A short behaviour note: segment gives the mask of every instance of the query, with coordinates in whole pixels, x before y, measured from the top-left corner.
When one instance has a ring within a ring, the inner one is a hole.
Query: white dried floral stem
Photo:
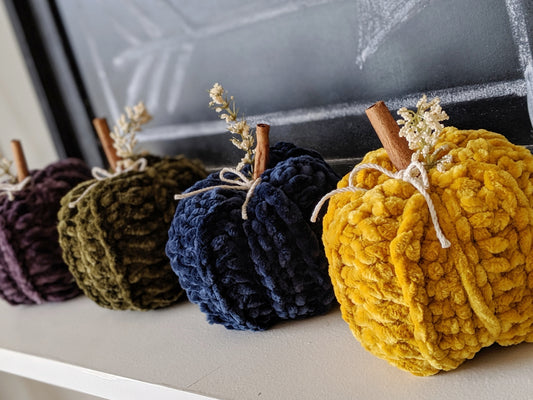
[[[440,150],[436,151],[434,149],[440,134],[444,127],[440,122],[449,118],[447,114],[441,108],[439,98],[435,98],[428,102],[425,94],[417,103],[417,112],[409,110],[404,107],[398,110],[398,114],[403,118],[397,121],[401,127],[399,135],[405,137],[409,144],[409,148],[415,151],[415,157],[421,160],[428,169],[435,166],[443,168],[444,162],[437,159]]]
[[[135,155],[135,151],[134,150],[137,143],[136,133],[142,130],[140,127],[150,121],[152,117],[148,112],[145,106],[141,101],[138,104],[132,107],[125,107],[126,114],[121,114],[113,130],[110,134],[114,142],[113,145],[116,150],[118,156],[124,159],[129,159]],[[123,165],[124,161],[120,164]]]
[[[17,177],[11,172],[11,167],[13,163],[12,161],[4,157],[0,157],[0,182],[5,183],[14,183],[17,181]]]
[[[251,129],[243,115],[239,121],[238,112],[233,95],[228,99],[226,90],[219,84],[215,83],[213,87],[209,91],[210,100],[209,107],[214,109],[218,113],[220,118],[225,120],[228,131],[232,133],[240,136],[240,140],[236,137],[230,139],[233,145],[245,152],[245,156],[241,160],[237,166],[237,170],[241,170],[245,165],[249,164],[253,167],[253,157],[255,152],[254,148],[254,138],[250,131]]]

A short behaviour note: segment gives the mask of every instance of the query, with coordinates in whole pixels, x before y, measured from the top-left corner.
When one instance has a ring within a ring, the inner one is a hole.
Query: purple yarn
[[[30,171],[31,182],[23,189],[15,193],[15,198],[11,202],[5,195],[0,197],[0,297],[12,304],[38,304],[50,301],[62,301],[77,296],[81,292],[63,260],[61,249],[58,243],[57,218],[61,198],[77,184],[91,178],[90,170],[82,161],[75,159],[67,159],[52,164],[41,170]]]

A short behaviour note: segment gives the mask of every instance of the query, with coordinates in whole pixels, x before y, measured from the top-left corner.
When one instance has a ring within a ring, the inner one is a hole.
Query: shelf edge
[[[198,394],[132,379],[73,365],[19,352],[0,348],[0,370],[5,372],[95,396],[116,400],[131,400],[153,398],[160,400],[214,400],[215,398],[202,396]]]

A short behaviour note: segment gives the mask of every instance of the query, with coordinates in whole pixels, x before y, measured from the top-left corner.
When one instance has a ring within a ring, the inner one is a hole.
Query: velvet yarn
[[[63,198],[59,216],[59,238],[65,261],[84,294],[102,307],[120,310],[146,310],[166,307],[178,301],[183,292],[165,254],[168,227],[173,217],[176,206],[174,195],[181,192],[198,180],[206,177],[207,173],[201,163],[181,156],[160,158],[155,156],[145,156],[148,166],[142,171],[130,171],[110,178],[85,182],[77,186]],[[79,198],[93,184],[74,207],[69,207],[69,203]]]
[[[67,266],[62,259],[61,249],[58,242],[57,223],[57,213],[60,207],[60,200],[68,191],[81,182],[91,178],[90,170],[82,161],[75,159],[66,159],[52,164],[43,169],[30,171],[31,180],[29,184],[19,191],[14,193],[14,199],[10,201],[6,195],[0,197],[0,297],[12,304],[35,304],[62,301],[75,297],[81,293]]]
[[[431,375],[443,370],[452,370],[474,356],[482,348],[497,343],[505,346],[533,340],[533,156],[526,148],[509,143],[502,135],[484,130],[460,130],[450,127],[443,130],[436,145],[452,156],[452,164],[446,169],[429,168],[429,193],[437,214],[440,228],[452,246],[444,249],[437,239],[435,226],[429,214],[427,201],[410,183],[390,177],[374,169],[363,169],[356,174],[353,185],[363,190],[345,191],[332,197],[323,220],[323,237],[331,277],[343,317],[356,337],[367,350],[396,366],[417,375]],[[380,165],[388,170],[394,169],[385,151],[380,149],[367,154],[362,162]],[[349,179],[347,175],[339,184],[339,189],[348,186]]]
[[[279,143],[270,148],[269,168],[261,175],[261,181],[256,187],[247,206],[248,219],[243,220],[241,210],[247,191],[217,188],[180,200],[170,229],[166,250],[172,266],[191,302],[198,304],[210,323],[221,324],[230,329],[249,330],[263,330],[282,320],[305,318],[328,311],[335,301],[322,244],[320,240],[322,228],[320,223],[312,224],[309,219],[316,202],[326,193],[334,188],[339,178],[317,152],[300,148],[288,143]],[[214,173],[196,184],[187,191],[193,191],[222,184],[218,173]]]

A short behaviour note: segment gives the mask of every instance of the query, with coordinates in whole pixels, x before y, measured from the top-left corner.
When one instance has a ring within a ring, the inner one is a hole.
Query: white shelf
[[[400,400],[433,399],[530,399],[533,382],[533,344],[523,344],[507,348],[494,347],[484,350],[457,370],[427,378],[420,378],[399,370],[366,352],[354,338],[337,310],[323,316],[301,321],[280,324],[265,332],[248,332],[230,331],[218,325],[209,325],[196,305],[185,302],[163,310],[144,312],[128,312],[103,309],[83,296],[65,303],[13,307],[0,302],[0,370],[99,396],[114,399],[184,399],[199,400],[205,397],[215,399],[321,399],[393,399]]]

